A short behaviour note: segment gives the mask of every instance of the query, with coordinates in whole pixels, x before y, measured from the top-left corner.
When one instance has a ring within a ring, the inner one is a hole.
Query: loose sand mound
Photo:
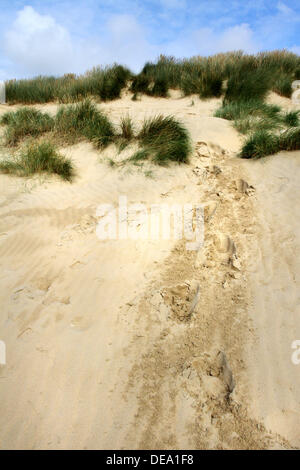
[[[0,207],[1,297],[0,338],[7,343],[7,365],[0,368],[0,440],[2,448],[163,448],[287,448],[300,442],[294,424],[300,409],[298,401],[300,384],[296,379],[296,367],[290,363],[290,341],[297,338],[297,294],[299,287],[299,267],[295,256],[299,235],[299,222],[290,214],[298,205],[299,153],[273,157],[265,166],[260,162],[242,162],[234,157],[240,146],[240,138],[229,122],[212,116],[221,100],[181,99],[175,94],[168,100],[143,97],[142,101],[132,102],[129,96],[102,106],[115,122],[127,112],[138,122],[157,113],[171,114],[182,120],[192,134],[194,149],[190,164],[163,168],[147,163],[142,166],[127,164],[110,167],[107,159],[118,157],[113,145],[100,155],[87,142],[61,150],[73,159],[78,175],[72,185],[53,178],[38,177],[26,180],[0,175]],[[205,245],[199,252],[186,250],[184,241],[100,240],[96,237],[97,207],[103,203],[118,204],[119,195],[127,195],[129,203],[201,203],[205,205]],[[55,113],[56,104],[38,107]]]

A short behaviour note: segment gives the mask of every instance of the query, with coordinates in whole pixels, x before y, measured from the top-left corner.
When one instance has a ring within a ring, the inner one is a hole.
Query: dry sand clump
[[[292,217],[299,201],[299,152],[272,157],[266,162],[242,162],[236,158],[242,139],[227,120],[212,117],[221,100],[200,101],[197,97],[181,98],[175,93],[168,99],[143,98],[135,103],[126,92],[122,99],[101,105],[115,123],[127,113],[139,124],[146,117],[161,113],[179,118],[190,131],[194,147],[190,165],[158,167],[147,161],[141,165],[125,164],[109,166],[110,159],[125,160],[134,149],[126,148],[122,157],[112,145],[101,154],[86,142],[60,150],[75,163],[77,177],[71,185],[52,177],[37,177],[24,180],[0,174],[1,239],[1,304],[0,331],[7,348],[7,365],[0,368],[0,439],[2,448],[38,449],[42,448],[159,449],[207,448],[222,449],[287,448],[300,445],[296,422],[300,411],[298,400],[300,384],[295,377],[297,367],[290,362],[290,344],[299,331],[298,298],[300,266],[295,255],[300,239],[298,218]],[[186,251],[185,241],[123,240],[99,240],[96,235],[98,205],[104,203],[118,205],[119,195],[127,195],[130,203],[143,202],[147,207],[155,203],[202,203],[205,208],[205,243],[199,251]],[[56,111],[56,104],[35,106],[51,113]]]

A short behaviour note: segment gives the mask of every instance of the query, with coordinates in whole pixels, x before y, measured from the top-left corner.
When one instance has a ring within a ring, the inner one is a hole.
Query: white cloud
[[[194,55],[205,55],[241,49],[248,53],[254,53],[262,49],[270,48],[270,42],[279,35],[280,43],[284,28],[279,28],[278,23],[292,24],[291,17],[294,23],[300,19],[282,1],[277,4],[277,15],[267,18],[262,18],[262,24],[254,30],[246,22],[229,26],[227,22],[228,17],[218,17],[216,21],[204,27],[196,29],[178,27],[176,38],[163,40],[164,35],[155,34],[151,21],[147,22],[149,29],[132,14],[109,14],[99,21],[100,28],[88,28],[86,23],[83,28],[79,21],[80,13],[76,11],[76,20],[64,21],[61,15],[59,23],[53,8],[50,15],[43,15],[28,5],[18,12],[14,21],[4,34],[2,42],[1,77],[30,76],[41,74],[62,74],[68,72],[81,73],[96,65],[105,65],[117,62],[128,66],[134,71],[139,71],[146,61],[153,60],[161,53],[182,57],[188,57]],[[180,8],[185,4],[187,0],[160,0],[161,4],[166,10]],[[299,46],[295,44],[292,50],[299,54]],[[168,33],[165,38],[171,38]],[[170,12],[166,15],[169,19]]]
[[[277,5],[275,10],[270,14],[264,16],[260,16],[256,28],[257,33],[261,39],[264,49],[285,48],[297,37],[297,32],[299,31],[300,19],[299,9],[296,10],[288,6],[284,3],[280,1]]]
[[[224,52],[241,49],[248,53],[254,53],[259,49],[259,45],[255,39],[254,34],[248,24],[242,24],[227,28],[221,32],[217,33],[209,28],[200,29],[195,34],[195,36],[199,50],[199,54],[213,54],[219,52]]]
[[[182,36],[171,43],[166,45],[163,52],[169,54],[179,57],[185,57],[193,55],[201,55],[205,56],[221,52],[225,52],[242,49],[244,51],[248,53],[256,53],[260,48],[260,44],[255,38],[254,33],[248,24],[241,24],[218,31],[217,31],[212,28],[201,28],[184,37]]]
[[[148,58],[154,59],[159,51],[146,40],[144,30],[132,15],[113,15],[103,27],[100,35],[84,39],[71,36],[68,30],[56,22],[52,16],[40,14],[29,5],[17,13],[17,17],[12,26],[4,35],[4,52],[9,61],[14,64],[14,68],[22,75],[49,74],[61,74],[67,72],[82,72],[98,64],[105,65],[117,62],[127,65],[136,71],[142,66]]]
[[[144,64],[145,60],[154,59],[159,52],[157,48],[149,43],[146,38],[144,29],[143,29],[132,15],[114,15],[109,21],[107,25],[107,37],[102,47],[104,53],[106,57],[106,62],[109,63],[116,61],[127,65],[134,70],[137,70]]]
[[[293,10],[286,5],[282,2],[280,2],[277,4],[277,8],[279,12],[285,15],[289,15],[293,14]]]
[[[59,73],[67,69],[72,65],[73,49],[71,37],[67,30],[56,22],[51,16],[45,15],[41,15],[30,6],[26,6],[22,10],[18,12],[17,17],[12,26],[4,35],[4,50],[8,58],[15,63],[18,68],[27,72],[34,73]]]

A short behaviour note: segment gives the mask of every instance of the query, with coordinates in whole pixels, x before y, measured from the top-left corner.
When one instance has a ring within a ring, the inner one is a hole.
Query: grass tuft
[[[261,117],[255,116],[250,116],[250,117],[234,121],[234,126],[240,133],[245,134],[249,134],[260,130],[273,131],[281,128],[281,121],[279,116],[272,118],[265,116]]]
[[[0,171],[4,173],[13,174],[20,176],[29,176],[37,173],[41,173],[45,172],[51,174],[56,174],[65,180],[70,181],[74,175],[74,169],[71,160],[67,159],[59,154],[53,144],[49,141],[45,141],[39,144],[35,143],[29,144],[26,148],[21,151],[18,157],[14,160],[0,161]]]
[[[300,127],[289,129],[279,135],[271,134],[263,130],[258,131],[249,137],[245,142],[242,148],[240,155],[243,158],[260,158],[265,156],[274,154],[282,150],[292,151],[295,150],[300,150]]]
[[[130,161],[134,161],[134,162],[138,161],[145,160],[150,156],[150,154],[149,150],[145,149],[141,149],[137,151],[130,157]]]
[[[261,158],[268,155],[274,154],[279,151],[280,147],[279,144],[279,140],[278,136],[271,134],[264,130],[259,130],[252,135],[247,139],[242,147],[240,154],[241,157],[246,159],[255,158]]]
[[[155,162],[161,164],[165,164],[169,161],[176,161],[180,163],[186,163],[191,150],[190,137],[185,127],[172,116],[164,117],[160,115],[155,117],[145,120],[137,137],[141,146],[145,149],[152,155]]]
[[[124,116],[126,117],[122,117],[120,123],[121,133],[121,137],[124,139],[129,141],[133,139],[134,137],[134,125],[132,119],[128,116]]]
[[[289,151],[300,150],[300,127],[296,127],[298,128],[290,129],[286,130],[285,132],[280,135],[279,142],[280,150],[285,150]]]
[[[255,99],[245,101],[239,100],[235,101],[225,104],[215,112],[214,116],[229,120],[238,120],[247,118],[255,116],[274,118],[278,117],[278,113],[280,112],[280,107],[276,105],[270,105]]]
[[[105,69],[104,70],[99,67],[94,69],[89,73],[87,75],[87,80],[91,81],[90,87],[89,94],[93,94],[100,97],[104,101],[112,100],[120,97],[121,91],[126,85],[127,81],[131,76],[131,72],[126,68],[122,66],[118,65],[113,66]]]
[[[65,107],[61,107],[58,112],[55,119],[55,131],[60,135],[65,136],[68,141],[73,143],[83,138],[85,138],[93,142],[97,147],[101,148],[107,146],[112,140],[115,134],[113,126],[107,117],[100,111],[96,107],[89,99],[74,105],[69,105]]]
[[[14,146],[18,144],[20,140],[27,136],[36,137],[44,133],[52,130],[55,121],[48,115],[32,108],[25,107],[13,112],[8,112],[3,115],[0,122],[4,125],[7,125],[5,136],[6,144],[10,146]]]
[[[299,110],[297,111],[291,111],[286,113],[283,117],[283,122],[289,127],[296,127],[300,125],[299,115],[300,111]]]

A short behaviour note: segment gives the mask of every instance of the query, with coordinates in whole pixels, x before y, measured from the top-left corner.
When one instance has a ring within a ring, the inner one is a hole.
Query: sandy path
[[[195,146],[190,165],[159,168],[148,163],[143,166],[126,165],[111,168],[106,159],[117,157],[112,147],[100,155],[88,144],[84,143],[61,150],[73,159],[78,175],[72,186],[52,178],[21,179],[0,175],[0,212],[1,297],[0,336],[7,344],[7,365],[0,368],[0,448],[261,448],[287,446],[283,438],[289,436],[254,405],[264,403],[260,392],[263,374],[268,365],[255,368],[256,358],[249,358],[247,345],[255,335],[264,338],[266,327],[257,323],[259,307],[253,307],[253,295],[259,295],[261,286],[255,279],[259,268],[248,269],[250,259],[254,259],[258,244],[256,205],[261,204],[259,187],[255,194],[239,181],[250,177],[256,186],[258,180],[234,157],[240,145],[240,138],[227,121],[212,116],[220,100],[202,102],[195,98],[178,99],[176,93],[171,100],[145,98],[133,103],[128,96],[102,106],[115,122],[127,112],[139,123],[146,116],[160,113],[178,116],[189,129]],[[97,205],[104,203],[118,204],[119,194],[127,195],[129,203],[142,202],[148,206],[154,203],[206,203],[205,246],[199,253],[186,251],[183,241],[101,241],[96,237]],[[55,113],[56,104],[39,107]],[[268,245],[260,244],[263,256],[267,256]],[[270,391],[276,376],[272,374],[269,383]],[[272,410],[279,408],[274,400]],[[267,306],[264,319],[268,323]]]

